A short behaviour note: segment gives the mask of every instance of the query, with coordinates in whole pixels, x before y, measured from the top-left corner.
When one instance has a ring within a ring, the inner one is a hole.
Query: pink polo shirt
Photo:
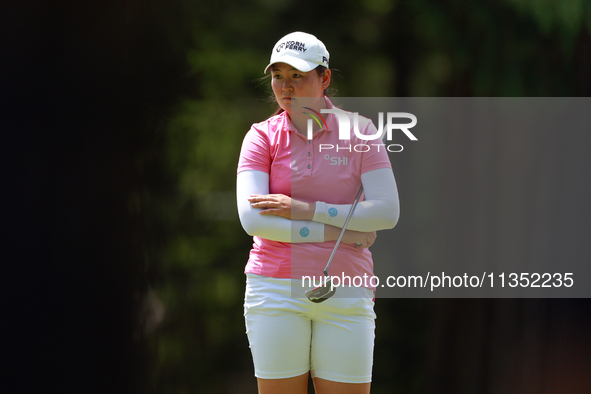
[[[381,168],[392,168],[385,147],[378,142],[361,140],[351,131],[351,140],[339,140],[338,120],[335,114],[323,114],[328,128],[316,132],[311,140],[296,130],[285,111],[262,122],[253,125],[244,138],[238,166],[238,172],[249,170],[261,171],[269,174],[269,194],[283,194],[304,202],[314,202],[321,201],[333,204],[353,204],[361,182],[361,174]],[[311,243],[290,243],[278,242],[253,236],[254,243],[244,272],[278,278],[299,278],[303,275],[321,276],[336,241]],[[348,244],[340,244],[329,271],[330,275],[373,276],[373,263],[369,249],[358,250]],[[359,129],[362,134],[374,134],[377,130],[371,121],[359,116]],[[333,108],[332,103],[326,98],[327,108]],[[349,112],[351,125],[353,125],[353,114]]]

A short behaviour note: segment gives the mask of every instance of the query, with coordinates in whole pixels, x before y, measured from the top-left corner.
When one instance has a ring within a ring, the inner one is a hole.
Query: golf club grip
[[[343,226],[340,234],[337,240],[324,270],[325,277],[329,276],[328,275],[328,270],[334,257],[334,256],[343,236],[349,221],[352,216],[354,211],[361,196],[363,191],[363,185],[361,185],[355,200],[351,208]]]

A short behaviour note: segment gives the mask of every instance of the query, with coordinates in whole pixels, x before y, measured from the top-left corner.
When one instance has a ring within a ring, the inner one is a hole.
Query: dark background
[[[317,35],[329,48],[338,96],[589,96],[591,85],[591,5],[585,1],[564,2],[512,0],[483,2],[474,0],[408,1],[379,0],[305,3],[290,1],[120,1],[115,2],[25,1],[3,4],[1,13],[1,115],[3,143],[3,293],[3,392],[240,393],[257,392],[242,316],[243,271],[251,241],[238,223],[234,195],[235,172],[241,139],[251,123],[262,120],[272,112],[267,81],[259,80],[273,44],[283,35],[298,29]],[[530,299],[378,299],[373,393],[587,393],[591,391],[590,301],[584,300]],[[462,256],[500,255],[508,249],[535,264],[535,239],[524,245],[481,233],[475,244],[457,243],[454,235],[479,217],[487,223],[505,208],[502,191],[524,197],[505,221],[492,221],[491,234],[511,226],[513,234],[526,235],[530,218],[542,219],[555,236],[546,247],[556,258],[583,258],[588,253],[589,135],[573,135],[558,129],[546,154],[531,154],[525,139],[523,157],[514,171],[503,170],[519,154],[478,157],[470,154],[475,146],[506,150],[503,140],[486,133],[448,137],[441,145],[446,154],[422,154],[419,145],[392,161],[401,193],[402,213],[395,239],[406,259],[452,259]],[[531,175],[551,194],[529,206],[525,180]],[[432,167],[445,175],[434,180]],[[494,194],[487,180],[494,179]]]

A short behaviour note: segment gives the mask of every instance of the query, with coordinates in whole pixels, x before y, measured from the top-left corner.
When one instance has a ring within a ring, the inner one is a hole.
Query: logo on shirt
[[[328,165],[343,165],[347,166],[348,164],[348,158],[346,157],[331,157],[330,155],[326,154],[324,157],[325,160],[329,160],[331,163]]]

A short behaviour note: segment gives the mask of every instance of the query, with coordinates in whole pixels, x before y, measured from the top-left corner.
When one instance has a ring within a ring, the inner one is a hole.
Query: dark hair
[[[336,89],[332,88],[332,83],[328,88],[324,89],[324,95],[328,97],[332,96],[336,93]],[[324,75],[325,71],[329,68],[319,65],[314,69],[320,77]],[[271,116],[275,116],[285,111],[278,105],[278,107]],[[273,92],[271,94],[268,98],[270,102],[276,102]],[[271,77],[271,75],[260,78],[264,80]],[[332,71],[334,70],[330,69],[332,73]]]

